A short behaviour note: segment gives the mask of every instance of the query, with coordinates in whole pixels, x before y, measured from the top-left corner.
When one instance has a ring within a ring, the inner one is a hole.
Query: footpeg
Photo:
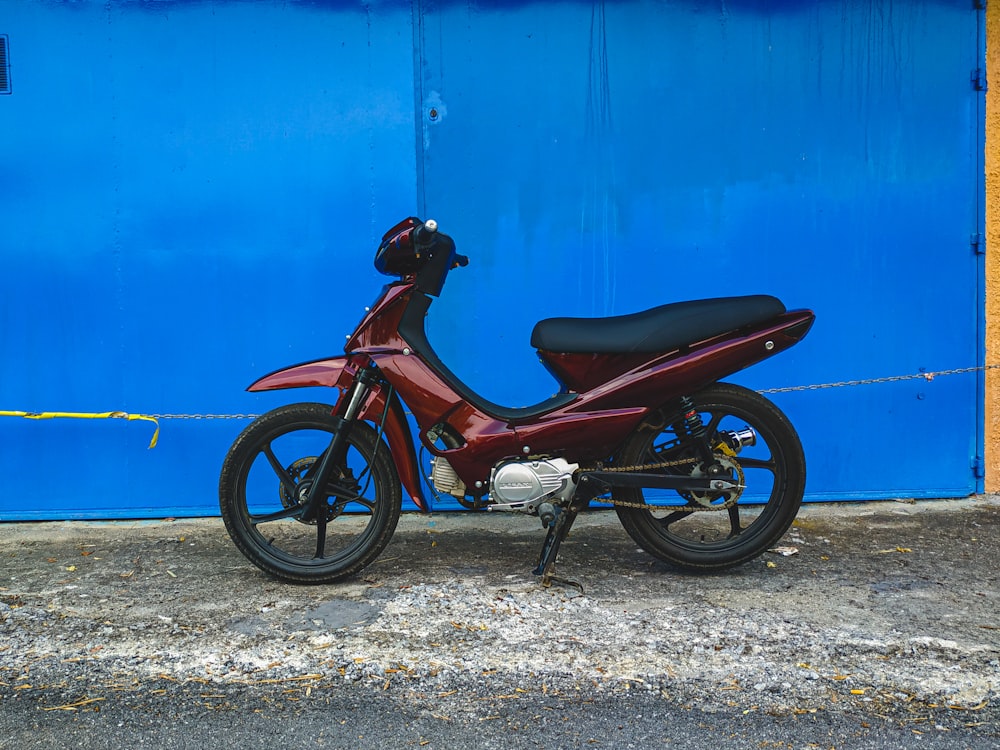
[[[555,521],[559,512],[557,508],[552,503],[542,503],[538,509],[538,514],[542,524],[543,528],[550,528]]]

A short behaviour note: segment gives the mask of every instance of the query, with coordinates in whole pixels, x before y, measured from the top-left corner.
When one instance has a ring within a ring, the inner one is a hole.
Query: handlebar
[[[419,249],[424,249],[430,247],[434,240],[438,229],[438,224],[434,219],[429,219],[415,228],[412,235],[415,246]]]
[[[414,250],[420,260],[415,279],[417,289],[424,293],[435,297],[439,295],[449,271],[457,267],[469,265],[469,258],[456,254],[454,241],[448,236],[438,231],[438,225],[435,220],[429,219],[413,228],[411,238]]]
[[[413,229],[412,238],[414,245],[418,252],[430,249],[438,237],[443,235],[438,235],[438,223],[434,219],[429,219]],[[466,267],[469,263],[469,257],[456,254],[450,267],[452,269],[460,267]]]

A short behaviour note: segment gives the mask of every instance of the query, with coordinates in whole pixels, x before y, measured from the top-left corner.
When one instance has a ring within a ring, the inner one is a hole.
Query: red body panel
[[[502,458],[544,454],[564,456],[575,461],[607,458],[650,410],[791,346],[800,338],[786,333],[789,329],[809,324],[813,316],[809,311],[788,312],[768,326],[747,334],[710,342],[683,354],[676,352],[661,356],[582,393],[574,401],[528,422],[506,422],[474,408],[451,389],[447,382],[419,356],[399,354],[374,355],[373,360],[411,408],[422,431],[442,421],[466,438],[466,445],[444,452],[423,441],[430,452],[444,456],[467,485],[487,481],[491,467]],[[769,340],[774,346],[765,348]]]
[[[796,343],[808,330],[814,317],[812,311],[800,310],[786,313],[748,331],[729,334],[690,346],[685,350],[652,356],[639,367],[611,378],[583,393],[583,402],[593,411],[645,405],[653,408],[685,394],[690,394],[709,384],[784,350]]]
[[[539,355],[542,362],[558,382],[577,392],[583,392],[600,385],[615,377],[647,364],[651,357],[647,354],[607,354],[585,353],[563,353],[540,350]]]
[[[398,326],[408,301],[413,293],[413,285],[403,284],[391,284],[383,288],[382,295],[364,316],[346,345],[345,350],[351,352],[359,352],[402,351],[405,345],[398,333]]]
[[[348,388],[358,370],[373,363],[399,395],[390,397],[385,432],[404,486],[420,508],[427,509],[420,488],[413,441],[400,400],[411,409],[419,428],[419,439],[432,454],[445,457],[468,488],[487,486],[492,467],[501,459],[539,455],[559,455],[576,462],[608,458],[640,421],[653,409],[788,348],[802,338],[812,324],[813,312],[805,310],[788,312],[752,329],[732,332],[670,352],[651,354],[570,354],[539,352],[544,362],[574,399],[535,416],[504,419],[477,407],[461,395],[443,372],[439,372],[404,340],[398,330],[414,289],[413,284],[405,282],[389,285],[358,326],[347,345],[350,355],[302,364],[268,375],[251,386],[250,391],[319,385]],[[464,442],[456,448],[443,449],[429,442],[427,430],[443,423]],[[364,408],[363,419],[379,421],[386,410],[386,393],[376,385]]]

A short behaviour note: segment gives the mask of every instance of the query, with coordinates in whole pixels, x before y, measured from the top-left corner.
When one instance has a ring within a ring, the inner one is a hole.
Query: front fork
[[[324,505],[327,494],[326,488],[334,469],[344,458],[351,425],[357,418],[371,391],[372,386],[377,380],[377,376],[369,369],[363,369],[358,372],[350,393],[347,405],[342,415],[333,415],[334,433],[330,443],[317,462],[315,469],[305,476],[313,481],[304,502],[306,506],[302,518],[306,521],[315,520],[320,538],[325,534],[327,519]]]

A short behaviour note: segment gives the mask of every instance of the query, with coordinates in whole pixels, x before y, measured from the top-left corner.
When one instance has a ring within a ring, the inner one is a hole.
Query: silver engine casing
[[[580,466],[560,458],[551,459],[515,460],[500,463],[493,468],[490,479],[490,497],[493,502],[488,508],[494,511],[514,511],[534,513],[542,502],[547,501],[562,504],[568,503],[577,488],[573,476]]]
[[[432,472],[431,477],[431,481],[437,492],[449,494],[460,499],[464,498],[466,491],[466,486],[448,462],[443,458],[437,457],[431,460]]]

